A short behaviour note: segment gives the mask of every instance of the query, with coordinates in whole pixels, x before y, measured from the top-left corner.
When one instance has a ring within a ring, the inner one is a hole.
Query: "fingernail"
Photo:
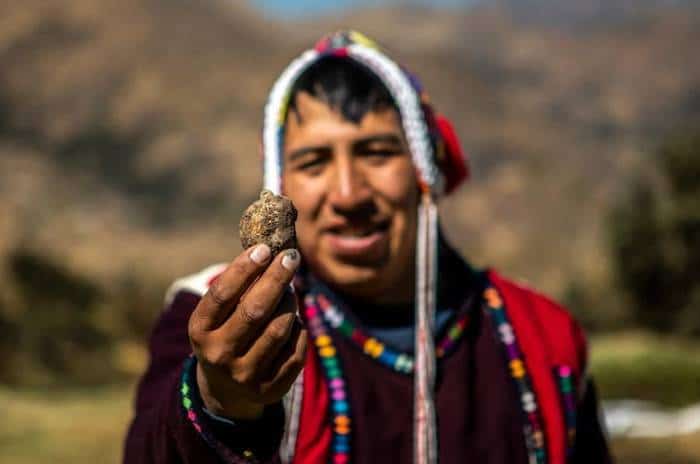
[[[298,266],[300,261],[300,257],[299,252],[295,249],[290,249],[285,251],[281,263],[283,267],[290,271],[295,271]]]
[[[255,246],[250,255],[251,260],[259,264],[263,264],[269,259],[271,252],[270,247],[264,244],[260,244]]]

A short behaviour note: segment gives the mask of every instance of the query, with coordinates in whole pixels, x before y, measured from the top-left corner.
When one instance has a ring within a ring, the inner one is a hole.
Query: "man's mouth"
[[[346,225],[330,228],[328,231],[329,244],[332,252],[337,256],[342,257],[356,257],[365,255],[369,258],[382,252],[387,235],[389,225],[389,221],[384,221],[373,224],[360,226],[350,225]]]

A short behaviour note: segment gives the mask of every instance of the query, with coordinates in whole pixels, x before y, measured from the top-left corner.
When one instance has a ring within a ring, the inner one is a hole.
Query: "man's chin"
[[[314,273],[328,285],[340,293],[355,299],[377,302],[402,301],[412,298],[412,289],[410,284],[397,286],[396,280],[404,280],[403,275],[412,280],[410,269],[405,269],[398,273],[397,263],[393,263],[387,258],[377,264],[367,265],[350,264],[344,261],[340,262],[335,260],[317,262],[310,266],[310,270]]]
[[[374,288],[379,286],[379,281],[381,277],[382,263],[362,261],[358,259],[351,262],[345,259],[341,262],[329,263],[321,269],[315,270],[327,283],[336,288],[342,292],[350,295],[371,293]]]

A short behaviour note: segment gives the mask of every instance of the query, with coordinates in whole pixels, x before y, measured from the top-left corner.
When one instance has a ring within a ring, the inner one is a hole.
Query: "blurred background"
[[[0,3],[0,350],[0,463],[119,463],[135,382],[146,363],[145,343],[170,281],[239,253],[238,220],[243,207],[257,195],[261,177],[258,144],[262,110],[269,87],[288,61],[326,32],[350,26],[378,39],[394,57],[421,76],[438,109],[452,118],[473,163],[473,180],[442,205],[448,236],[476,266],[493,266],[546,292],[570,307],[592,334],[592,370],[604,395],[614,450],[620,463],[700,463],[700,400],[700,20],[700,2],[689,0],[509,0],[407,2],[178,0],[28,0]]]

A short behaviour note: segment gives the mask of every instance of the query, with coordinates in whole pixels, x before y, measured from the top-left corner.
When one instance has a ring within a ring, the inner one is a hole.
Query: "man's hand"
[[[210,287],[190,317],[188,330],[190,341],[197,359],[197,382],[206,408],[214,414],[237,419],[254,419],[260,416],[265,405],[279,401],[289,389],[304,364],[307,334],[297,319],[297,300],[288,286],[301,259],[298,251],[293,249],[282,251],[270,262],[270,249],[263,243],[245,251],[237,257]]]

